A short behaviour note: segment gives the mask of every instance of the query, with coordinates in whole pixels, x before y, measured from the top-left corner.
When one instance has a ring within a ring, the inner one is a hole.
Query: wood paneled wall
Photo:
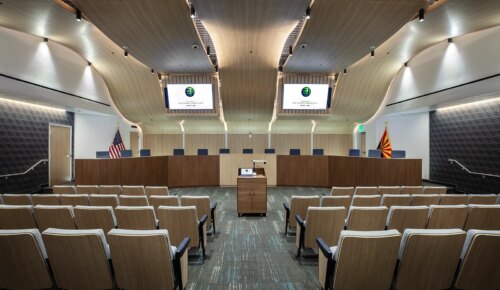
[[[301,155],[311,155],[311,134],[272,134],[271,139],[271,148],[275,148],[278,155],[288,155],[291,148],[297,148],[301,150]],[[352,134],[314,134],[314,148],[324,148],[324,155],[329,155],[346,156],[350,147],[352,148]],[[143,148],[150,149],[153,156],[173,155],[172,154],[174,148],[182,148],[182,135],[178,134],[145,134],[143,138]],[[224,148],[224,134],[185,134],[185,155],[197,155],[197,148],[207,148],[209,151],[209,155],[217,155],[220,148]],[[264,149],[268,147],[268,134],[253,134],[251,138],[246,134],[228,134],[228,146],[232,153],[242,153],[243,148],[253,148],[255,154],[264,153]]]
[[[314,148],[324,148],[324,155],[341,156],[348,156],[348,151],[353,145],[353,139],[351,134],[314,134]]]
[[[151,149],[151,156],[158,156],[173,155],[173,148],[182,148],[182,135],[174,134],[144,134],[143,139],[143,149]]]
[[[186,143],[185,152],[186,155],[197,155],[197,149],[201,149],[204,148],[208,149],[209,155],[219,155],[219,149],[224,147],[224,135],[220,134],[186,134],[185,137],[185,145]]]

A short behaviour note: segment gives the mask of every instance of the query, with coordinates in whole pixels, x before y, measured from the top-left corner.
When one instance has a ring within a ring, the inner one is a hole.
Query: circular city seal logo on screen
[[[185,89],[185,93],[187,97],[193,97],[195,95],[195,91],[193,87],[188,87]]]
[[[304,87],[301,92],[303,97],[309,97],[311,93],[311,89],[308,87]]]

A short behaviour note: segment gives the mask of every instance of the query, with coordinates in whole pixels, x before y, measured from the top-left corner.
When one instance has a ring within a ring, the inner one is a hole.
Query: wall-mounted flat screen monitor
[[[328,84],[284,84],[283,97],[283,109],[298,110],[324,110],[330,107],[330,100],[331,90]]]
[[[171,110],[211,110],[214,108],[213,101],[212,84],[167,84],[165,91],[165,100],[167,108]]]

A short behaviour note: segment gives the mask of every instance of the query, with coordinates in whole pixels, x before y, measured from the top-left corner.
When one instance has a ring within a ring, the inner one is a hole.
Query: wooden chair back
[[[52,270],[58,287],[65,289],[113,289],[113,279],[109,259],[111,258],[104,233],[102,229],[84,230],[71,230],[49,229],[43,232],[43,237]]]
[[[417,194],[422,194],[423,190],[423,187],[421,186],[401,186],[401,194],[408,194],[412,195]]]
[[[116,218],[117,228],[121,229],[142,230],[152,230],[156,229],[157,224],[154,209],[152,206],[117,206],[114,211]]]
[[[372,186],[358,186],[355,188],[354,195],[377,195],[379,194],[378,189],[378,187]]]
[[[73,185],[55,185],[53,186],[52,187],[52,193],[55,194],[77,194],[76,187]]]
[[[372,206],[379,206],[381,202],[381,196],[379,195],[354,195],[353,197],[351,206],[365,207]]]
[[[113,266],[116,278],[118,288],[125,289],[174,289],[174,282],[171,247],[169,240],[169,233],[165,230],[139,231],[113,229],[108,234],[108,239],[111,253],[113,260]]]
[[[99,194],[99,189],[97,185],[77,185],[76,188],[77,194],[85,194],[90,195],[95,194]]]
[[[50,206],[38,205],[33,207],[34,211],[35,218],[37,222],[39,230],[42,232],[48,228],[71,229],[76,229],[74,218],[74,214],[73,207],[65,205],[55,206]]]
[[[384,194],[383,196],[382,194],[381,204],[379,205],[388,207],[395,206],[410,206],[412,201],[412,197],[411,195],[403,194],[405,195],[397,194]]]
[[[464,227],[469,211],[468,207],[465,205],[431,205],[430,208],[429,220],[427,226],[428,229],[461,229]]]
[[[429,208],[426,206],[392,206],[389,211],[387,222],[387,229],[394,229],[400,232],[404,232],[406,228],[419,229],[425,229],[428,221],[429,212]]]
[[[439,194],[437,195],[446,194],[447,192],[447,188],[443,186],[424,186],[423,189],[422,194]]]
[[[114,208],[115,208],[120,205],[119,200],[117,195],[109,195],[100,194],[96,195],[90,195],[89,198],[89,202],[90,206],[110,206]]]
[[[186,237],[190,237],[190,248],[198,248],[200,239],[198,229],[198,220],[196,206],[160,206],[158,209],[159,229],[168,229],[170,239],[173,244],[178,245]]]
[[[469,197],[468,204],[482,204],[489,205],[496,204],[497,196],[498,195],[492,194],[487,194],[483,195],[477,194],[470,194]]]
[[[296,223],[295,216],[298,214],[303,217],[306,217],[308,207],[312,206],[319,207],[321,201],[320,196],[292,196],[290,200],[290,213],[289,228],[295,229],[297,225]]]
[[[32,205],[31,195],[29,194],[3,194],[2,199],[3,199],[3,203],[7,205]]]
[[[463,204],[464,205],[468,204],[468,199],[469,199],[468,195],[462,194],[442,194],[441,197],[439,205],[459,205]]]
[[[344,195],[346,196],[323,196],[321,200],[321,206],[324,207],[344,207],[346,210],[346,218],[352,201],[352,196]]]
[[[85,194],[74,194],[70,195],[66,194],[62,194],[61,196],[60,194],[60,203],[61,205],[65,205],[78,206],[76,205],[88,206],[89,204],[89,196]]]
[[[151,196],[153,195],[158,196],[167,196],[169,195],[169,191],[167,186],[147,186],[145,187],[146,193],[146,195]]]
[[[58,194],[34,194],[31,196],[32,204],[35,205],[60,205],[60,200],[59,202],[60,195]]]
[[[112,229],[116,227],[116,218],[114,214],[113,208],[110,206],[76,206],[74,209],[76,225],[78,229],[102,229],[106,233]]]
[[[500,230],[500,205],[469,205],[469,213],[464,228],[467,231],[471,229],[488,230]]]
[[[143,195],[143,196],[120,195],[119,198],[119,202],[121,206],[147,206],[149,205],[148,201],[147,196]]]
[[[401,238],[401,234],[395,230],[387,231],[362,232],[352,231],[342,231],[339,241],[339,245],[335,254],[336,263],[334,276],[333,287],[336,290],[358,289],[385,290],[390,288],[397,260],[397,256]]]
[[[37,224],[33,212],[33,206],[29,205],[0,205],[0,229],[30,229],[37,228]]]
[[[462,261],[461,267],[457,276],[455,286],[459,289],[500,289],[500,268],[498,264],[500,260],[500,231],[469,230],[468,232],[461,257]]]
[[[149,197],[149,204],[154,207],[156,215],[158,216],[158,207],[161,206],[180,206],[179,200],[177,196],[169,195],[162,195],[160,196],[156,195],[152,195],[150,196]]]
[[[45,249],[40,233],[37,229],[23,229],[19,230],[0,230],[0,289],[39,289],[52,288],[52,282],[50,272],[46,260],[47,257]]]
[[[122,186],[122,190],[121,194],[124,195],[133,195],[142,196],[146,195],[145,189],[144,186],[124,186],[126,185]]]
[[[331,196],[344,196],[349,195],[347,196],[352,196],[354,193],[355,188],[353,187],[332,187],[331,192]]]
[[[397,195],[401,194],[401,187],[399,186],[379,186],[378,189],[378,194],[382,195],[386,194]]]
[[[361,207],[351,206],[347,219],[347,229],[354,231],[377,231],[384,230],[388,214],[389,209],[384,206],[372,207]]]
[[[322,238],[328,245],[336,246],[341,232],[344,228],[346,212],[345,207],[309,207],[305,221],[307,225],[304,238],[304,247],[309,248],[317,248],[316,239],[318,237]],[[297,237],[300,238],[298,233]]]
[[[419,195],[413,195],[412,198],[412,206],[423,206],[438,205],[441,197],[439,194],[423,194]]]
[[[466,235],[464,231],[457,229],[434,230],[418,229],[409,229],[404,232],[399,253],[399,262],[397,278],[396,289],[412,290],[429,289],[447,289],[451,287],[458,264],[460,260],[460,256]]]
[[[210,199],[209,196],[190,196],[184,195],[180,198],[180,202],[181,206],[195,206],[197,211],[197,215],[198,221],[203,215],[207,215],[208,219],[207,219],[206,223],[209,227],[212,224],[211,217]]]
[[[99,194],[112,195],[120,195],[121,193],[121,186],[119,185],[100,185],[99,188]]]

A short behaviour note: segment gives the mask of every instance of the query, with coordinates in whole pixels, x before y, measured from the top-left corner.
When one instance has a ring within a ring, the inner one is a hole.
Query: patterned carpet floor
[[[236,187],[205,187],[203,188],[184,188],[172,189],[171,192],[180,195],[209,195],[211,200],[218,203],[216,214],[216,225],[217,233],[215,237],[209,235],[207,250],[208,258],[203,262],[195,257],[190,257],[188,289],[319,289],[318,276],[317,258],[307,257],[298,261],[295,257],[296,251],[295,236],[284,237],[284,226],[285,228],[283,202],[289,202],[291,195],[319,195],[330,192],[329,188],[289,187],[268,187],[268,211],[266,217],[254,216],[248,216],[238,217],[236,210]]]

